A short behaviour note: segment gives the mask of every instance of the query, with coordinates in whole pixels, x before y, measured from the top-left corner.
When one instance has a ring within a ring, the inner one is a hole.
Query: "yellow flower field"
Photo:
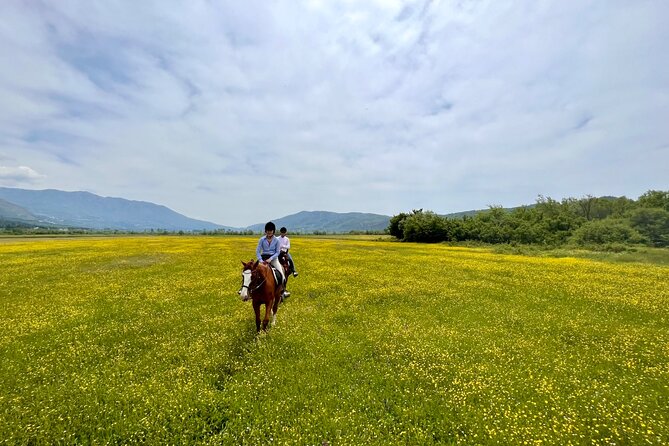
[[[241,263],[254,256],[256,237],[165,236],[53,239],[2,239],[0,247],[0,444],[388,444],[605,444],[669,444],[669,267],[635,264],[616,264],[569,258],[556,259],[496,254],[480,249],[351,239],[292,237],[293,253],[300,276],[288,283],[292,296],[280,307],[275,328],[256,336],[252,308],[236,296],[241,282]]]

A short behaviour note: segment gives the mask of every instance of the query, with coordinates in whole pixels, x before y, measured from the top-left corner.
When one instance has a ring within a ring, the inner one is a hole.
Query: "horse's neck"
[[[272,283],[273,280],[272,275],[273,277],[272,269],[271,267],[267,265],[263,265],[260,270],[262,278],[266,282]]]

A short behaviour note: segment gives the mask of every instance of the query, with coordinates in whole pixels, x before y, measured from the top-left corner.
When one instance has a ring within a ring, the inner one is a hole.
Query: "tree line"
[[[589,195],[583,198],[568,198],[558,201],[547,197],[539,196],[535,204],[507,210],[499,206],[493,206],[472,216],[465,216],[461,218],[450,218],[420,209],[392,216],[387,231],[399,240],[411,242],[473,241],[494,244],[534,244],[550,246],[558,246],[569,244],[580,246],[607,245],[644,245],[660,247],[669,246],[669,191],[649,190],[636,200],[620,197],[594,197]]]

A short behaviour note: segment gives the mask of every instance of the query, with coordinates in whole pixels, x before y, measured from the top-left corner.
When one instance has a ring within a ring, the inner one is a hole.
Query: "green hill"
[[[272,220],[276,224],[277,229],[283,226],[287,227],[290,232],[295,232],[308,233],[316,231],[321,231],[329,233],[347,233],[353,231],[383,231],[388,227],[390,217],[385,215],[355,212],[345,213],[340,213],[324,211],[303,211],[298,213]],[[246,228],[256,232],[262,232],[264,228],[264,223],[259,223]]]
[[[152,229],[179,230],[202,230],[225,229],[226,227],[209,222],[189,218],[164,206],[148,202],[128,200],[121,198],[103,197],[87,192],[69,192],[57,190],[30,190],[0,187],[0,197],[16,207],[6,206],[8,212],[19,213],[22,208],[26,216],[32,215],[34,220],[61,226],[97,229],[129,230],[142,231]]]
[[[37,222],[38,218],[26,209],[22,207],[10,202],[0,198],[0,219],[5,220],[26,222],[27,223],[33,222]]]

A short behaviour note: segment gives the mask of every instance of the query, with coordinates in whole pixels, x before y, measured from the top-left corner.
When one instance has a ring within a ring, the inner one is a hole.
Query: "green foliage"
[[[448,221],[441,217],[430,211],[423,211],[422,210],[413,213],[402,220],[403,237],[406,241],[431,243],[449,240]]]
[[[535,205],[508,210],[498,206],[491,206],[489,210],[480,212],[473,216],[458,218],[441,217],[430,211],[414,210],[411,214],[401,213],[391,218],[388,232],[397,239],[416,242],[473,241],[494,244],[533,244],[552,247],[562,246],[570,242],[579,246],[608,244],[617,249],[613,244],[633,244],[644,243],[654,246],[668,246],[669,240],[669,192],[650,191],[640,197],[638,202],[624,197],[599,197],[587,196],[579,199],[571,198],[558,201],[548,197],[539,196]]]
[[[661,208],[665,210],[669,211],[669,191],[662,191],[650,190],[645,193],[639,197],[638,201],[639,207],[656,208]]]
[[[403,212],[395,216],[391,217],[389,225],[387,230],[390,235],[395,237],[399,239],[403,239],[403,230],[402,226],[404,221],[409,215],[409,214]]]
[[[496,206],[491,206],[489,211],[478,214],[474,220],[476,224],[474,227],[480,241],[487,243],[506,243],[510,241],[511,237],[512,228],[508,221],[507,215],[503,208]]]
[[[616,243],[625,244],[634,244],[643,243],[647,241],[638,231],[630,226],[628,221],[618,219],[608,218],[601,220],[594,220],[586,222],[582,226],[575,230],[569,241],[575,244],[583,246],[592,245],[600,245]]]
[[[578,214],[578,203],[573,199],[564,199],[560,203],[550,198],[545,198],[540,196],[537,202],[535,209],[537,213],[537,224],[542,230],[545,236],[544,242],[548,244],[561,244],[565,242],[571,234],[573,230],[580,226],[586,220]]]
[[[632,211],[629,218],[632,226],[649,239],[653,245],[658,247],[669,246],[669,211],[662,208],[641,208]]]
[[[625,197],[595,197],[588,195],[580,199],[570,199],[571,204],[573,205],[577,214],[581,217],[588,221],[595,219],[603,219],[609,217],[622,217],[628,212],[637,206],[636,202]]]

